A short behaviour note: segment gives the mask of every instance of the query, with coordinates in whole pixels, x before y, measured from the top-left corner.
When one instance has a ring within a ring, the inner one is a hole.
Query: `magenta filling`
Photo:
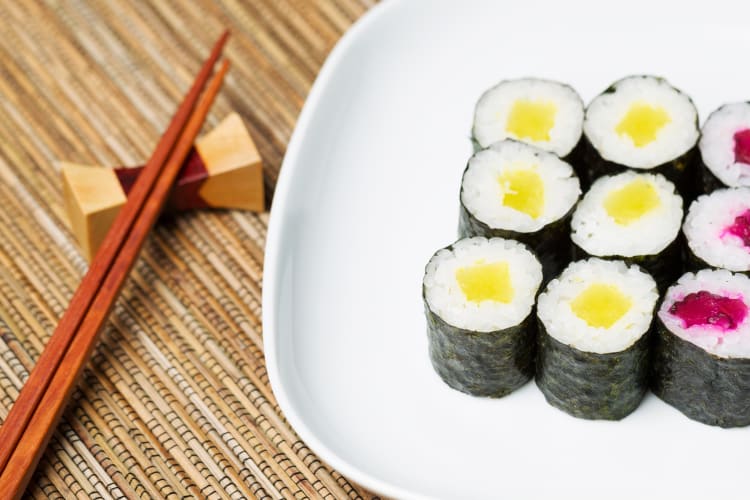
[[[741,239],[744,245],[750,249],[750,208],[743,213],[735,218],[734,223],[726,228],[724,232],[725,233],[731,234]]]
[[[744,163],[750,165],[750,129],[744,129],[736,132],[734,135],[734,139],[735,145],[734,149],[735,157],[735,162],[740,163]]]
[[[748,307],[742,299],[722,296],[705,291],[687,294],[682,300],[677,301],[670,307],[669,312],[682,320],[684,328],[689,328],[695,325],[704,326],[714,326],[722,332],[734,330],[746,317],[748,313]]]

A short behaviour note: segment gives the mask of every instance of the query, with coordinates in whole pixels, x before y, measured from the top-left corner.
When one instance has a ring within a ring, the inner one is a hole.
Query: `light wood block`
[[[183,210],[199,208],[232,208],[259,211],[264,210],[264,196],[262,163],[256,147],[239,115],[232,112],[213,130],[197,141],[194,148],[185,160],[167,205],[170,210]],[[91,260],[125,201],[130,188],[143,167],[117,168],[83,165],[61,162],[60,166],[67,210],[73,232],[86,259]]]
[[[112,169],[66,163],[62,165],[63,186],[65,199],[72,230],[86,259],[90,261],[101,243],[120,209],[126,203],[126,196],[115,173]]]
[[[239,115],[231,114],[214,129],[196,142],[196,149],[203,160],[209,176],[200,187],[199,194],[207,205],[260,211],[264,210],[264,200],[261,158]]]

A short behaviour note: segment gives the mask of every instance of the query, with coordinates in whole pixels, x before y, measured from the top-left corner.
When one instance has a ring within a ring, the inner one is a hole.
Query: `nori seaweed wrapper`
[[[588,174],[585,161],[586,142],[582,134],[579,141],[570,153],[567,156],[560,158],[564,161],[570,164],[579,179],[580,185],[583,192],[587,191],[591,184],[590,180],[588,178]]]
[[[683,272],[696,272],[699,270],[707,268],[714,268],[717,266],[712,266],[695,254],[689,246],[687,236],[683,236],[682,241],[682,250]]]
[[[724,184],[704,163],[701,156],[698,155],[699,184],[699,193],[704,194],[708,194],[716,190],[731,187]]]
[[[661,174],[675,185],[678,192],[682,197],[684,206],[688,205],[690,201],[694,200],[701,191],[699,187],[700,170],[696,164],[697,152],[697,147],[695,146],[673,160],[649,169],[632,168],[604,159],[599,152],[586,137],[584,141],[584,147],[581,178],[586,180],[587,185],[591,185],[598,178],[607,175],[614,175],[629,170],[640,173]]]
[[[543,284],[549,281],[560,273],[564,267],[570,263],[572,256],[572,245],[570,239],[570,223],[575,205],[561,218],[548,224],[536,232],[527,233],[490,227],[475,217],[466,208],[462,200],[462,196],[459,196],[460,208],[458,230],[459,238],[478,236],[490,237],[499,237],[507,239],[514,239],[527,245],[536,255],[543,267]]]
[[[710,425],[725,427],[738,427],[750,425],[750,358],[722,358],[712,354],[670,332],[659,318],[655,339],[652,380],[652,390],[660,398],[692,419]]]
[[[474,154],[482,150],[483,149],[481,145],[475,138],[472,131],[470,138],[472,145],[472,154]]]
[[[549,404],[575,417],[589,419],[620,420],[636,409],[643,398],[648,386],[650,332],[646,333],[631,346],[619,352],[601,354],[582,351],[562,343],[548,334],[542,322],[538,320],[538,346],[536,383]]]
[[[662,293],[680,277],[683,273],[682,250],[682,233],[679,233],[677,237],[663,250],[656,254],[644,255],[628,257],[617,255],[608,255],[604,256],[589,254],[577,245],[572,244],[573,252],[573,260],[582,260],[592,257],[596,257],[608,260],[622,260],[629,265],[635,264],[641,267],[651,275],[655,280],[657,284],[659,292]]]
[[[462,392],[476,396],[495,397],[505,396],[523,385],[531,379],[534,373],[535,335],[532,312],[518,325],[505,329],[488,332],[480,332],[463,329],[450,325],[430,309],[426,299],[424,299],[430,358],[434,369],[447,385]]]

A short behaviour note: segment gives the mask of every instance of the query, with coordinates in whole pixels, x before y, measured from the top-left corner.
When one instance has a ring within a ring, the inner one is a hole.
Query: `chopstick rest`
[[[183,163],[167,204],[167,209],[180,210],[203,208],[233,208],[257,211],[264,210],[264,196],[262,164],[258,151],[240,116],[232,112],[211,131],[195,142],[194,148]],[[67,212],[72,230],[86,259],[91,261],[120,209],[125,204],[130,188],[144,167],[130,167],[111,168],[96,166],[87,166],[63,162],[60,166]]]

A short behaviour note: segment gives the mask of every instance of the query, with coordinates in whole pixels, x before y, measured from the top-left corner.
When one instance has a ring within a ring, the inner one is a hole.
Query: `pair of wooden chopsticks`
[[[228,36],[226,31],[218,40],[134,186],[64,314],[0,429],[0,500],[20,497],[28,483],[38,462],[73,391],[78,377],[89,357],[109,313],[148,233],[154,224],[183,162],[191,147],[220,88],[228,67],[228,60],[224,62],[207,87],[207,83]],[[205,86],[206,91],[198,101]]]

